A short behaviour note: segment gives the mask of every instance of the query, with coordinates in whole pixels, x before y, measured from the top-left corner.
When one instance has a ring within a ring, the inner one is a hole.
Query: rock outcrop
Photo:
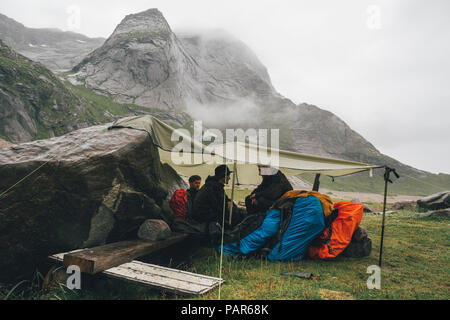
[[[417,207],[417,202],[415,201],[400,201],[402,202],[397,202],[392,205],[392,210],[404,210],[415,211]]]
[[[160,219],[170,225],[173,219],[173,214],[167,203],[168,190],[187,186],[173,169],[166,165],[162,166],[157,152],[147,132],[125,128],[108,130],[106,125],[86,128],[55,138],[16,145],[0,151],[0,265],[0,281],[12,281],[35,270],[36,266],[50,254],[107,243],[128,238],[136,238],[139,226],[147,219]]]
[[[415,215],[413,215],[414,218],[429,217],[446,218],[450,218],[450,208],[446,208],[448,209],[443,209],[425,212],[423,213],[419,213]]]
[[[418,200],[417,203],[419,207],[431,210],[437,210],[441,209],[450,208],[450,191],[443,191],[445,192],[440,192],[423,198]]]

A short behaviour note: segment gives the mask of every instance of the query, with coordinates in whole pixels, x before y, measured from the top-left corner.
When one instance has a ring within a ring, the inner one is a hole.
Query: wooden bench
[[[181,241],[186,240],[189,236],[185,234],[181,234],[173,233],[171,237],[163,240],[156,241],[134,240],[130,240],[112,243],[83,250],[65,254],[63,258],[63,263],[66,268],[71,265],[75,265],[79,266],[82,272],[90,274],[96,274],[97,273],[133,260],[139,257],[147,255],[154,252],[168,247]]]
[[[100,273],[109,277],[146,285],[151,287],[179,293],[200,295],[205,293],[224,283],[223,279],[193,273],[164,267],[133,260],[133,259],[144,256],[170,246],[184,240],[188,239],[188,234],[173,234],[168,239],[157,241],[131,240],[118,242],[92,248],[75,250],[67,253],[60,253],[49,256],[49,258],[60,263],[67,267],[71,265],[76,265],[80,267],[80,271],[85,273],[92,274]]]

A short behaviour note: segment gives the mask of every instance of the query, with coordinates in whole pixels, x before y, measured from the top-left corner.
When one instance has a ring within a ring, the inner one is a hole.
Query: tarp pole
[[[379,267],[381,268],[382,264],[382,258],[383,242],[384,238],[385,220],[386,210],[387,198],[388,182],[393,183],[390,179],[390,173],[393,172],[398,179],[400,177],[399,176],[394,169],[387,167],[385,167],[385,173],[384,175],[385,185],[384,195],[383,210],[382,226],[380,244],[379,263]]]
[[[317,174],[316,174],[314,183],[313,188],[312,190],[315,191],[319,191],[320,181],[320,176],[321,174],[319,173]]]
[[[232,186],[231,199],[232,205],[230,211],[229,221],[229,225],[233,224],[232,223],[233,204],[234,198],[235,180],[236,180],[237,170],[236,161],[234,161],[233,168],[233,173]]]

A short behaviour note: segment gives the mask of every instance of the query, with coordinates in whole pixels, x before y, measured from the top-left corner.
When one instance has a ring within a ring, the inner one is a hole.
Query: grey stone
[[[392,205],[392,209],[395,210],[408,210],[412,211],[416,210],[417,206],[417,202],[415,201],[404,201],[402,202],[397,202]]]
[[[450,191],[444,191],[434,194],[430,195],[421,199],[417,200],[417,203],[419,207],[432,210],[436,210],[441,209],[450,208]]]
[[[0,150],[0,190],[5,191],[34,170],[42,166],[40,169],[12,188],[0,198],[0,281],[12,281],[35,270],[36,266],[43,261],[51,254],[123,240],[136,237],[139,226],[147,219],[160,219],[170,225],[173,220],[173,214],[168,206],[167,199],[170,190],[187,187],[185,182],[168,165],[161,165],[158,153],[147,132],[127,128],[107,130],[108,124],[83,129],[55,138],[19,144]]]
[[[162,240],[167,238],[171,236],[171,230],[169,226],[165,221],[156,219],[148,219],[141,225],[138,231],[138,237],[141,239],[154,241],[158,240]]]
[[[450,209],[446,208],[448,209],[442,209],[433,211],[429,211],[424,213],[420,213],[413,216],[413,217],[417,218],[424,217],[433,217],[446,218],[450,218]]]

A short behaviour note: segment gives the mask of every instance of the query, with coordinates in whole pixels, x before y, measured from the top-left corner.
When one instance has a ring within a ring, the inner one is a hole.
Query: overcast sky
[[[280,0],[276,1],[262,0],[226,0],[175,0],[155,1],[133,0],[126,1],[108,0],[33,0],[0,0],[0,12],[30,27],[52,27],[79,32],[91,37],[108,37],[125,15],[157,7],[164,15],[175,32],[190,29],[223,29],[244,41],[252,49],[267,68],[276,90],[296,103],[306,102],[335,113],[382,152],[414,167],[436,173],[441,172],[450,173],[450,0],[400,0],[371,1],[359,0],[344,1],[326,0]],[[78,10],[80,19],[75,18]]]

